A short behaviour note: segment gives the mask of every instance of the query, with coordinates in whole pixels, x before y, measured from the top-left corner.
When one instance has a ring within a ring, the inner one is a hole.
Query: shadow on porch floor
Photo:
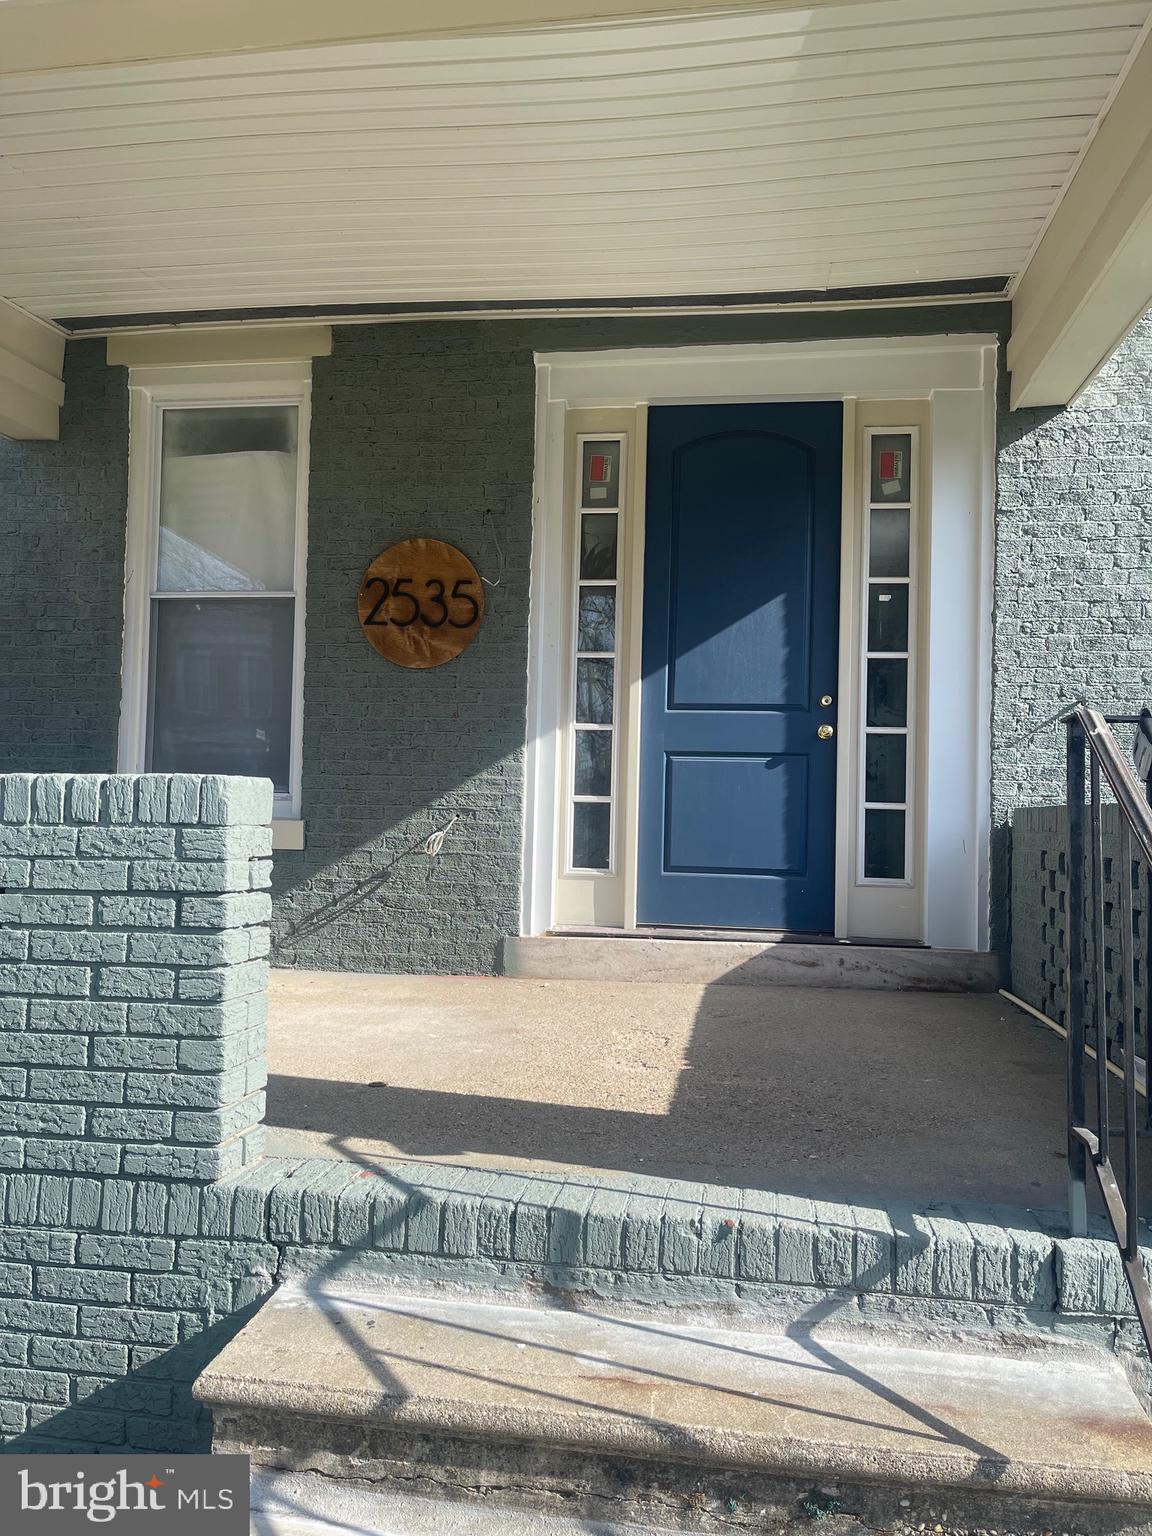
[[[1065,1201],[1063,1042],[996,995],[549,981],[464,977],[408,977],[287,971],[272,974],[267,1148],[272,1155],[352,1157],[369,1165],[409,1158],[502,1169],[632,1172],[830,1199],[961,1200],[1059,1208]]]

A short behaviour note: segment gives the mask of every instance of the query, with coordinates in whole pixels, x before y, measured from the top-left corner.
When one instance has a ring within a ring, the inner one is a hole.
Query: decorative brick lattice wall
[[[1058,1023],[1066,1024],[1068,937],[1067,815],[1064,807],[1024,807],[1012,816],[1011,949],[1011,990]],[[1125,876],[1117,857],[1119,818],[1115,804],[1102,806],[1104,953],[1110,1055],[1116,1058],[1116,1021],[1122,998],[1120,946],[1120,880]],[[1135,860],[1127,874],[1132,883],[1135,1019],[1139,1055],[1146,1055],[1148,1006],[1148,882],[1142,864]],[[1085,975],[1087,1043],[1095,1045],[1094,1005],[1095,983],[1089,966]],[[1085,942],[1091,943],[1090,865],[1085,861]]]
[[[1061,808],[1031,807],[1016,811],[1012,818],[1012,854],[1011,919],[1012,923],[1011,988],[1016,994],[1057,1022],[1065,1023],[1067,943],[1067,855],[1066,816]]]

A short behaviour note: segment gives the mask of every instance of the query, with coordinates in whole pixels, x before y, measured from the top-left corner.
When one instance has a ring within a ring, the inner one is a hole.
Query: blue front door
[[[637,918],[643,924],[830,932],[833,927],[836,735],[818,736],[819,727],[836,726],[842,429],[841,403],[803,403],[656,407],[649,412],[645,572],[638,895]]]

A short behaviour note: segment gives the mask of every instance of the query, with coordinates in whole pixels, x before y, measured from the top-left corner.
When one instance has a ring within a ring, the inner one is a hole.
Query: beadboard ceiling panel
[[[53,317],[323,304],[622,298],[964,281],[1019,274],[1051,214],[1152,13],[1152,0],[856,0],[855,4],[350,45],[0,77],[0,292],[37,315]]]

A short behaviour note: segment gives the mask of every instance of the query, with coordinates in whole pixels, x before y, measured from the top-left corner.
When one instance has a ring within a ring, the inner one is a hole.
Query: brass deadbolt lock
[[[819,700],[821,706],[826,708],[831,707],[833,700],[832,696],[829,694],[821,695],[820,702]]]
[[[828,740],[832,738],[834,734],[834,727],[829,724],[823,724],[819,726],[817,734],[820,740]]]

